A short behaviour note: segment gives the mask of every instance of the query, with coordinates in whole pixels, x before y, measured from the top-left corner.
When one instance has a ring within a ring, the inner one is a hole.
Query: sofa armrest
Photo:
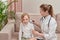
[[[0,40],[8,40],[8,36],[7,33],[1,33],[0,31]]]
[[[0,40],[12,40],[12,34],[14,31],[14,22],[8,22],[5,26],[0,32]]]

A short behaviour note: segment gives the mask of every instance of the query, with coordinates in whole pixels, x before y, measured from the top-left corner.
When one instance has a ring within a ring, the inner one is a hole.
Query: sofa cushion
[[[8,22],[5,26],[0,32],[0,40],[11,40],[13,32],[14,32],[14,23],[15,22],[12,21]]]
[[[8,37],[7,33],[4,33],[0,32],[0,40],[9,40]]]
[[[16,18],[15,23],[15,31],[18,32],[19,31],[20,23],[20,18],[21,14],[19,13],[20,14],[17,13],[15,17]]]
[[[60,14],[58,14],[56,15],[57,27],[57,32],[60,33]]]
[[[60,33],[57,33],[57,40],[60,40]]]

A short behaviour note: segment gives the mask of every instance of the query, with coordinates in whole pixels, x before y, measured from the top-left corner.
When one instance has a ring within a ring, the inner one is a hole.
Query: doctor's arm
[[[54,20],[53,22],[52,20],[49,26],[49,30],[48,34],[43,33],[45,34],[44,35],[45,39],[49,39],[53,37],[55,34],[56,29],[57,25],[56,21]]]
[[[41,23],[38,23],[34,20],[32,20],[33,24],[39,27],[41,27],[40,24]]]
[[[38,35],[36,36],[40,36],[46,39],[50,39],[54,34],[56,30],[57,25],[56,21],[51,21],[49,28],[49,29],[48,33],[40,33],[36,31],[33,30],[33,34]]]

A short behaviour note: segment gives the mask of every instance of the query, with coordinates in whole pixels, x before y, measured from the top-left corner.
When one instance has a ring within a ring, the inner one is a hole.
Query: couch
[[[14,20],[8,20],[8,22],[3,28],[0,32],[0,40],[12,40],[12,36],[14,32]]]
[[[16,13],[15,17],[16,19],[15,20],[11,20],[9,19],[7,24],[5,26],[0,32],[0,40],[18,40],[19,38],[19,33],[20,21],[21,23],[20,18],[22,13]],[[59,14],[55,15],[55,16],[57,23],[57,28],[56,32],[57,36],[57,40],[60,40],[60,14]],[[39,24],[39,21],[41,17],[41,15],[39,15],[31,14],[30,17],[31,20],[36,20]],[[36,30],[40,32],[40,28],[35,26],[35,30]],[[29,14],[30,14],[30,13],[29,12]]]
[[[55,18],[57,22],[57,28],[56,32],[57,36],[57,39],[60,40],[60,14],[56,14],[58,15],[55,15]],[[16,13],[16,20],[15,27],[16,25],[15,32],[18,32],[16,33],[18,37],[19,34],[17,33],[19,32],[20,22],[20,17],[22,13]],[[41,15],[37,15],[34,14],[30,15],[30,19],[32,20],[36,20],[39,24],[39,21],[41,17]],[[39,29],[40,28],[36,27],[34,28],[38,31],[41,31],[37,29]]]

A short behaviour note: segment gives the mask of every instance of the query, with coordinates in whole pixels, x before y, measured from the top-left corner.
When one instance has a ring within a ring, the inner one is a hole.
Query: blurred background
[[[20,18],[21,14],[25,12],[29,14],[30,15],[30,19],[33,20],[35,20],[39,23],[41,17],[40,12],[40,8],[38,7],[42,4],[51,4],[53,7],[54,12],[55,16],[54,14],[55,17],[54,18],[56,19],[57,23],[57,28],[56,32],[57,36],[57,40],[60,40],[60,0],[0,0],[0,40],[18,40],[19,38],[19,30],[20,24],[21,20],[20,22],[21,19]],[[35,25],[35,29],[40,32],[40,27],[36,27]],[[38,20],[37,21],[37,19],[38,19]]]

